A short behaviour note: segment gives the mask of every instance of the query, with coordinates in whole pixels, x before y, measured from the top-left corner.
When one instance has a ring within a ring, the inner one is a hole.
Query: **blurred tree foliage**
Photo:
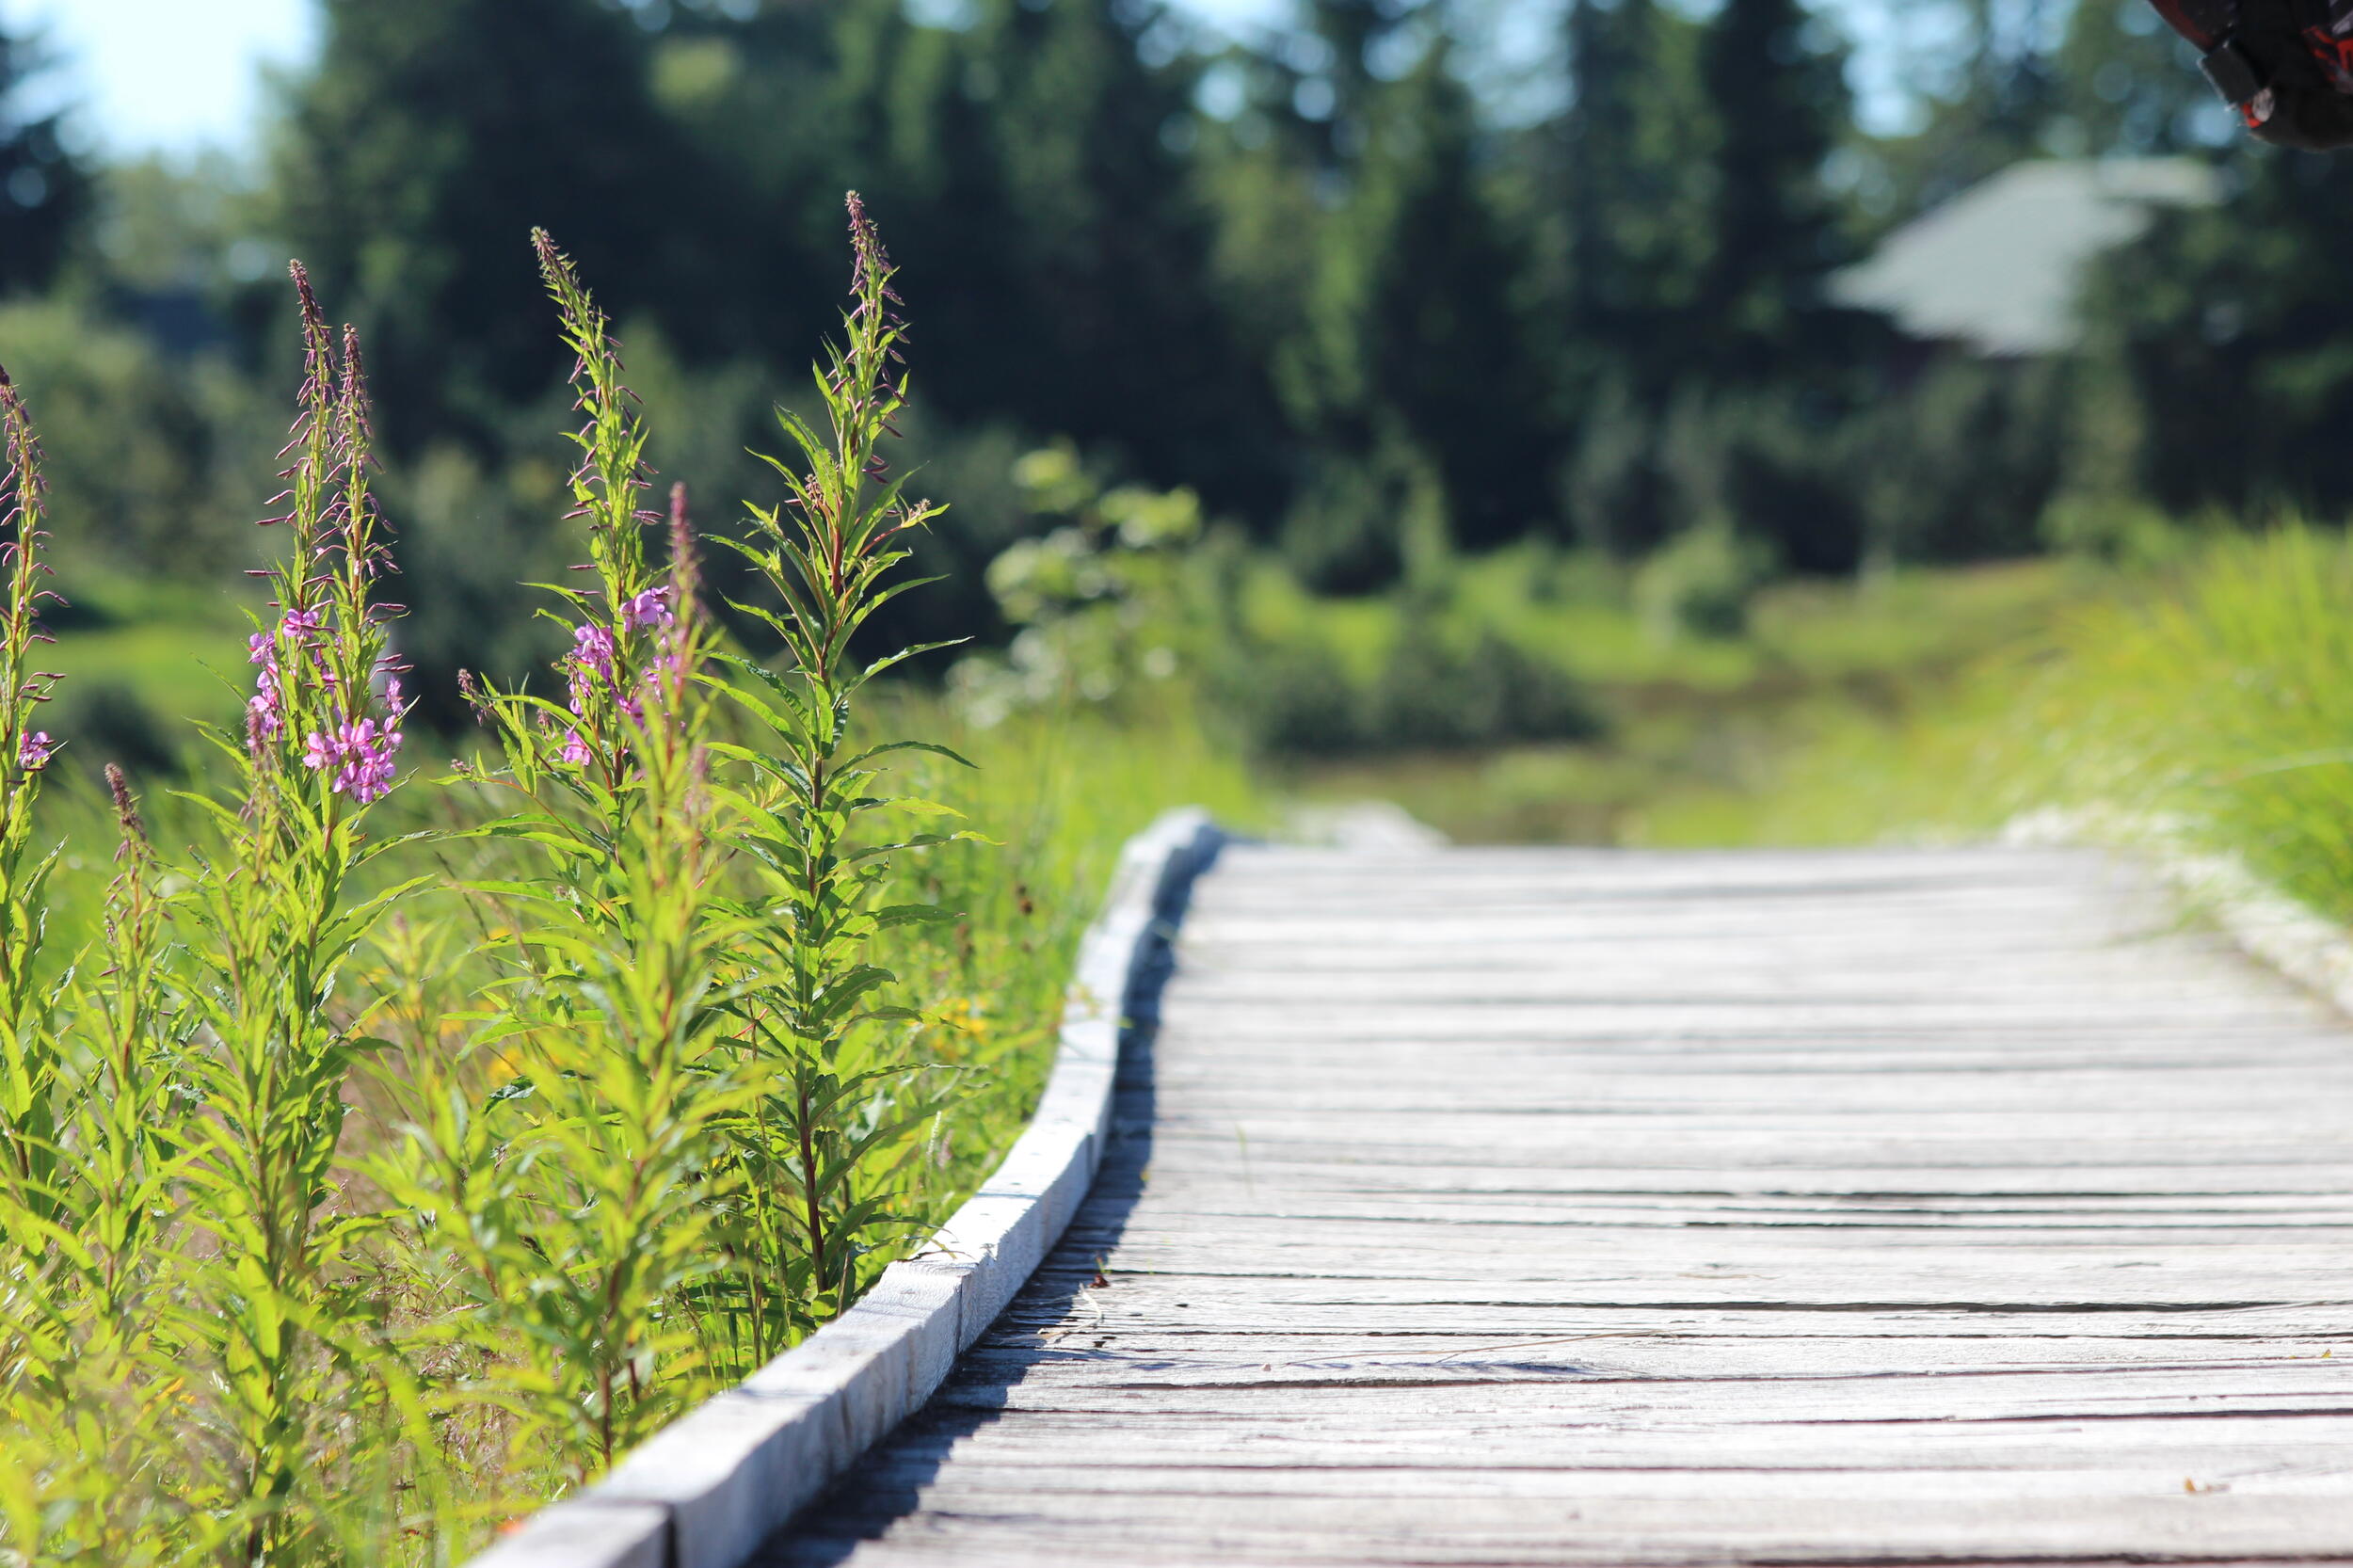
[[[1619,0],[1614,6],[1577,3],[1567,12],[1563,31],[1573,92],[1566,109],[1538,136],[1542,184],[1538,221],[1562,260],[1559,275],[1545,279],[1555,316],[1546,345],[1582,375],[1575,390],[1590,404],[1597,376],[1617,375],[1630,394],[1660,404],[1680,380],[1705,371],[1711,358],[1699,309],[1701,289],[1714,267],[1719,143],[1724,120],[1707,102],[1697,61],[1703,27],[1657,0]]]
[[[738,210],[653,98],[647,39],[624,13],[583,0],[408,0],[395,8],[361,0],[324,0],[324,44],[317,69],[296,88],[278,147],[279,230],[309,264],[322,295],[363,329],[386,438],[406,452],[440,436],[489,442],[513,404],[541,395],[562,371],[531,254],[520,237],[527,214],[563,238],[619,316],[661,303],[665,314],[714,335],[726,327],[724,270],[735,252],[710,231]],[[712,310],[680,308],[698,296]]]
[[[89,209],[90,177],[82,161],[72,155],[60,139],[58,112],[37,110],[27,104],[27,88],[45,63],[34,39],[0,33],[0,296],[43,286],[52,279]]]
[[[289,367],[269,275],[292,250],[371,343],[421,669],[487,664],[511,676],[546,655],[497,614],[516,575],[549,571],[562,374],[522,234],[546,223],[616,307],[643,393],[671,409],[657,459],[717,522],[765,481],[746,458],[775,401],[805,403],[808,349],[837,308],[840,190],[864,190],[899,258],[918,322],[920,482],[958,502],[920,553],[952,583],[896,602],[880,637],[1011,636],[982,571],[1040,523],[1009,473],[1015,455],[1066,437],[1095,472],[1198,495],[1206,511],[1326,592],[1411,591],[1454,555],[1531,538],[1591,552],[1725,625],[1759,574],[2094,545],[2160,510],[2353,499],[2332,440],[2353,404],[2346,172],[2239,143],[2143,0],[1925,0],[1887,10],[1906,39],[1897,114],[1859,124],[1840,16],[1817,0],[1559,0],[1543,95],[1500,91],[1469,0],[1300,0],[1288,23],[1228,40],[1150,0],[323,0],[320,56],[286,87],[254,189],[206,167],[80,167],[27,84],[30,44],[0,40],[0,291],[56,293],[0,318],[0,362],[20,363],[58,451],[59,515],[97,518],[89,545],[183,574],[237,558],[266,486],[236,456]],[[1829,279],[1892,227],[2020,157],[2112,153],[2212,157],[2232,194],[2221,208],[2170,215],[2092,287],[2083,352],[2027,364],[1900,342],[1882,321],[1832,305]]]
[[[1850,118],[1841,51],[1826,38],[1828,30],[1794,0],[1727,0],[1699,41],[1699,94],[1719,120],[1708,216],[1708,256],[1691,312],[1710,328],[1708,375],[1747,381],[1813,373],[1838,344],[1828,328],[1821,285],[1831,270],[1849,258],[1823,168]]]
[[[1429,47],[1411,74],[1378,96],[1348,193],[1323,225],[1306,322],[1281,368],[1293,420],[1328,456],[1321,483],[1346,482],[1386,464],[1429,471],[1436,528],[1457,543],[1479,548],[1515,538],[1541,525],[1547,509],[1545,465],[1529,460],[1548,446],[1545,371],[1534,354],[1526,304],[1512,285],[1528,264],[1483,187],[1474,111],[1440,41]],[[1316,496],[1302,518],[1344,517],[1369,500]],[[1391,517],[1411,508],[1392,500]]]

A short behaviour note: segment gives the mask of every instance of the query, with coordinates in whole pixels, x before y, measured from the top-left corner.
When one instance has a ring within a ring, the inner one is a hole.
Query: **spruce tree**
[[[2167,25],[2144,0],[2082,0],[2073,13],[2054,65],[2056,108],[2062,136],[2088,155],[2159,154],[2201,151],[2217,120],[2227,123],[2228,114],[2196,70],[2196,50]]]
[[[90,176],[59,140],[58,115],[26,116],[15,107],[25,85],[46,64],[43,56],[25,39],[0,31],[0,296],[44,287],[56,271],[89,208]]]
[[[2248,142],[2232,158],[2238,177],[2222,206],[2162,213],[2147,235],[2108,254],[2085,289],[2089,339],[2079,419],[2122,418],[2135,429],[2126,466],[2133,489],[2179,516],[2215,507],[2237,515],[2284,503],[2328,518],[2353,508],[2353,472],[2344,461],[2344,432],[2353,422],[2353,301],[2345,289],[2341,260],[2353,247],[2353,164],[2344,157],[2293,152]]]
[[[732,252],[693,231],[700,216],[732,210],[703,184],[649,93],[647,35],[621,10],[588,0],[325,0],[320,64],[293,101],[278,183],[285,231],[312,266],[320,288],[367,328],[386,434],[397,446],[429,432],[470,429],[488,442],[508,407],[544,392],[567,368],[550,349],[530,253],[520,239],[536,222],[557,233],[589,271],[613,280],[616,318],[668,303],[664,325],[691,347],[720,328],[712,305],[747,291],[698,287],[700,266]]]
[[[1384,91],[1374,108],[1370,139],[1347,207],[1330,226],[1311,307],[1312,333],[1291,375],[1295,401],[1329,443],[1369,454],[1383,444],[1404,441],[1428,464],[1442,488],[1455,542],[1477,548],[1514,538],[1547,512],[1545,390],[1520,296],[1528,251],[1497,214],[1480,167],[1481,128],[1440,38],[1410,75]]]
[[[1709,347],[1691,331],[1693,311],[1711,260],[1711,171],[1720,132],[1718,119],[1698,83],[1698,24],[1654,0],[1576,0],[1564,19],[1573,96],[1558,123],[1557,184],[1566,274],[1560,300],[1567,314],[1565,346],[1591,379],[1614,376],[1657,404],[1673,381],[1691,372]]]
[[[1822,180],[1823,165],[1838,142],[1850,110],[1841,56],[1799,0],[1725,0],[1700,40],[1700,80],[1721,128],[1715,157],[1710,264],[1699,292],[1700,324],[1712,337],[1711,360],[1719,372],[1739,379],[1758,379],[1818,365],[1831,357],[1825,339],[1823,285],[1828,273],[1849,257],[1836,211]]]
[[[1345,169],[1361,152],[1369,130],[1372,102],[1382,84],[1374,70],[1374,58],[1384,43],[1404,24],[1421,0],[1306,0],[1307,29],[1331,56],[1323,75],[1333,92],[1330,111],[1316,127],[1322,161],[1329,169]]]
[[[865,129],[856,157],[860,184],[893,233],[893,250],[934,304],[925,320],[932,406],[965,420],[1005,420],[1114,451],[1147,478],[1195,485],[1218,504],[1266,505],[1280,468],[1271,393],[1215,298],[1209,261],[1215,232],[1187,158],[1195,69],[1190,62],[1146,63],[1138,43],[1154,16],[1117,0],[981,0],[973,24],[956,33],[906,24],[895,0],[864,0],[845,51],[844,118]]]
[[[1963,191],[2012,163],[2046,151],[2058,121],[2064,93],[2057,62],[2052,56],[2047,0],[1968,0],[1955,9],[1964,25],[1961,40],[1926,64],[1942,68],[1958,59],[1958,72],[1938,69],[1936,74],[1954,78],[1924,86],[1915,95],[1927,114],[1920,130],[1887,143],[1881,155],[1893,182],[1895,212],[1908,216]],[[2113,19],[2117,7],[2108,0],[2090,0],[2074,13],[2077,26],[2093,18]],[[2156,20],[2145,0],[2130,0],[2134,8]],[[2189,81],[2198,85],[2193,64]]]

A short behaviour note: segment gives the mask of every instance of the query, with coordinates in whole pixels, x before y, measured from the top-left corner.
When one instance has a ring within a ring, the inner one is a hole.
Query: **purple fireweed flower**
[[[20,768],[27,772],[37,772],[45,768],[56,749],[56,744],[46,731],[30,731],[21,738],[17,760]]]
[[[665,584],[649,588],[627,600],[623,607],[624,625],[631,629],[669,628],[675,624],[676,618],[670,604],[670,590]]]
[[[335,787],[350,793],[356,804],[365,806],[388,793],[396,778],[392,756],[405,739],[399,730],[388,724],[378,728],[375,721],[363,719],[344,728],[345,764],[338,776]]]
[[[344,723],[330,733],[313,731],[307,735],[303,764],[315,772],[332,772],[330,786],[335,792],[348,794],[358,806],[366,806],[389,793],[396,776],[392,757],[405,740],[394,719],[380,724],[371,717]]]
[[[258,755],[266,744],[277,740],[283,731],[276,632],[254,632],[248,636],[248,662],[259,666],[255,694],[247,703],[247,736],[248,752]]]
[[[315,646],[324,632],[324,615],[319,611],[297,610],[287,613],[273,631],[251,633],[248,638],[248,662],[260,667],[254,696],[247,704],[247,732],[248,750],[255,753],[283,734],[279,653],[281,645],[299,650]],[[324,672],[330,687],[333,683],[331,672]]]
[[[609,680],[612,676],[618,648],[611,632],[601,626],[590,624],[577,627],[570,659],[582,667]]]
[[[588,624],[575,628],[574,646],[561,663],[567,670],[569,709],[576,716],[586,717],[595,683],[600,682],[609,687],[615,684],[619,650],[614,635],[601,625]]]
[[[273,665],[264,671],[259,692],[247,703],[247,727],[248,750],[257,753],[267,744],[275,741],[283,733],[283,723],[280,707]]]
[[[565,744],[560,754],[562,761],[569,765],[582,766],[589,762],[592,755],[578,728],[568,731]]]

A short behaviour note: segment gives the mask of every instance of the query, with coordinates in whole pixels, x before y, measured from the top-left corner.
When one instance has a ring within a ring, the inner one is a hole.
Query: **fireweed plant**
[[[467,680],[467,696],[499,740],[504,767],[463,774],[510,803],[480,834],[517,848],[504,877],[475,883],[501,972],[492,1016],[476,1019],[470,1062],[414,1074],[406,1143],[376,1167],[377,1180],[405,1205],[414,1245],[443,1259],[473,1304],[426,1324],[422,1337],[467,1344],[476,1374],[447,1396],[491,1403],[506,1415],[508,1451],[550,1462],[568,1482],[595,1474],[708,1385],[680,1292],[717,1266],[712,1197],[718,1126],[744,1096],[720,1043],[719,967],[736,931],[719,899],[725,836],[712,777],[711,624],[698,604],[695,547],[681,487],[672,492],[667,568],[655,567],[645,538],[663,520],[646,506],[645,433],[604,317],[548,235],[533,240],[576,363],[572,382],[581,414],[572,518],[586,520],[593,589],[552,588],[570,644],[559,664],[562,701]]]
[[[168,872],[148,840],[126,781],[109,775],[121,842],[97,939],[28,1015],[46,1082],[22,1073],[24,1113],[8,1126],[8,1170],[39,1174],[9,1190],[0,1409],[0,1555],[28,1560],[264,1563],[319,1558],[329,1497],[364,1448],[388,1448],[378,1410],[404,1380],[379,1358],[346,1261],[368,1222],[344,1204],[335,1175],[349,1064],[364,1047],[339,995],[339,975],[396,888],[360,899],[353,880],[387,845],[362,834],[360,819],[391,787],[402,703],[373,585],[384,563],[370,476],[368,416],[358,345],[331,334],[297,265],[305,370],[283,496],[291,552],[269,575],[276,618],[248,644],[258,680],[240,727],[212,736],[233,767],[231,792],[189,797],[216,831],[212,847]],[[9,397],[8,418],[18,514],[8,671],[22,671],[31,604],[29,548],[40,535],[36,454],[20,403]],[[18,680],[7,710],[9,810],[21,809],[51,753],[28,709],[40,688]]]
[[[590,810],[532,797],[493,829],[536,845],[547,866],[477,889],[503,908],[504,980],[471,1044],[488,1073],[422,1062],[412,1070],[407,1139],[373,1167],[421,1249],[445,1258],[467,1304],[428,1323],[421,1337],[470,1348],[472,1376],[445,1391],[454,1403],[487,1402],[507,1415],[506,1452],[577,1481],[600,1470],[707,1386],[677,1292],[714,1266],[707,1196],[717,1125],[741,1097],[720,1052],[712,988],[730,929],[714,906],[721,857],[705,740],[711,696],[698,676],[707,631],[691,609],[675,615],[630,702],[578,735],[628,771],[608,787],[596,764],[563,761],[574,741],[546,734],[557,788],[590,796]],[[503,721],[538,726],[529,698],[484,692],[482,702]],[[518,746],[507,768],[514,789],[549,788]],[[681,571],[678,603],[691,606],[691,576]]]
[[[904,328],[888,312],[888,263],[856,208],[856,296],[820,390],[833,419],[830,442],[787,415],[810,472],[786,468],[790,506],[756,514],[752,559],[779,596],[776,606],[736,608],[775,629],[789,651],[787,674],[747,658],[715,658],[682,490],[672,490],[666,571],[652,565],[644,429],[603,314],[548,235],[533,237],[575,364],[574,518],[585,520],[592,588],[554,588],[568,637],[561,701],[468,680],[474,706],[498,735],[504,767],[478,781],[512,793],[514,809],[482,832],[529,847],[533,872],[480,884],[507,968],[495,1024],[475,1038],[495,1059],[471,1096],[463,1071],[437,1081],[379,1181],[433,1228],[418,1243],[452,1260],[483,1307],[426,1331],[472,1337],[481,1376],[458,1395],[489,1400],[508,1415],[515,1451],[557,1456],[568,1479],[589,1476],[695,1393],[742,1375],[838,1310],[872,1273],[889,1227],[890,1170],[935,1107],[906,1088],[891,1029],[919,1016],[880,997],[892,976],[868,960],[876,933],[938,915],[929,905],[878,904],[893,856],[950,835],[848,840],[853,819],[889,807],[905,817],[927,808],[875,792],[878,761],[900,745],[844,756],[853,693],[895,658],[854,674],[842,667],[848,634],[896,589],[880,580],[904,554],[889,542],[934,513],[901,502],[874,451],[905,392],[889,370]],[[755,720],[748,744],[714,707],[721,698]]]
[[[7,1142],[0,1168],[0,1513],[7,1540],[90,1552],[120,1563],[163,1560],[157,1542],[188,1536],[155,1521],[136,1422],[174,1417],[157,1217],[166,1206],[153,1027],[133,998],[150,992],[157,920],[152,879],[126,790],[118,791],[126,829],[122,872],[109,891],[104,918],[114,964],[72,966],[62,980],[38,969],[47,931],[43,891],[59,852],[35,848],[33,809],[56,745],[38,719],[56,677],[34,669],[44,569],[38,556],[45,536],[40,447],[22,396],[0,371],[0,445],[7,458],[0,513],[6,582],[0,604],[0,1123]],[[70,1052],[62,994],[72,989],[90,1026]]]
[[[38,646],[48,640],[38,620],[46,569],[40,558],[44,519],[40,449],[23,399],[4,371],[0,371],[0,455],[7,468],[0,488],[0,571],[6,574],[0,600],[0,1121],[8,1134],[5,1177],[17,1188],[15,1207],[41,1212],[55,1144],[51,1112],[56,1059],[44,984],[36,970],[46,930],[43,888],[56,863],[56,854],[34,851],[33,811],[56,744],[37,722],[55,678],[32,667]]]
[[[369,412],[357,338],[347,328],[338,343],[296,263],[304,370],[280,516],[264,520],[289,534],[287,552],[266,574],[275,615],[248,644],[256,682],[240,732],[214,731],[210,738],[230,760],[239,787],[226,798],[203,797],[220,843],[199,859],[185,903],[194,965],[184,995],[207,1043],[185,1059],[197,1112],[186,1120],[190,1150],[183,1167],[190,1217],[208,1253],[196,1334],[217,1389],[218,1424],[248,1563],[273,1562],[295,1549],[327,1502],[319,1450],[349,1451],[370,1378],[355,1374],[376,1347],[349,1282],[348,1259],[372,1222],[343,1201],[338,1164],[347,1079],[370,1042],[356,1032],[338,994],[342,973],[400,887],[360,896],[355,878],[396,841],[364,832],[369,809],[393,788],[405,707],[385,622],[397,610],[372,598],[387,558],[371,477]]]
[[[728,1125],[743,1200],[728,1234],[740,1262],[740,1296],[725,1304],[734,1355],[754,1364],[847,1305],[888,1257],[908,1221],[892,1208],[897,1165],[918,1146],[910,1135],[937,1108],[909,1086],[904,1029],[922,1016],[892,997],[898,977],[872,960],[878,936],[891,927],[954,920],[936,903],[884,904],[897,860],[968,835],[957,832],[866,832],[869,824],[919,822],[953,813],[926,800],[889,792],[886,769],[893,754],[930,752],[962,763],[947,747],[906,739],[852,748],[858,693],[879,673],[944,643],[911,647],[859,666],[849,656],[852,637],[881,605],[920,581],[890,577],[909,554],[904,540],[945,508],[908,498],[884,456],[909,392],[893,267],[856,192],[847,198],[854,266],[841,336],[813,377],[826,429],[778,410],[799,461],[766,458],[787,487],[782,504],[752,510],[750,538],[735,542],[774,602],[731,606],[772,631],[785,648],[781,671],[739,656],[730,691],[756,738],[739,753],[751,777],[734,797],[753,882],[727,996],[742,1050],[761,1070],[757,1102]]]
[[[119,872],[106,895],[102,949],[57,977],[36,970],[46,933],[42,891],[59,854],[35,851],[32,811],[56,744],[37,719],[56,678],[33,668],[44,571],[38,555],[45,536],[40,448],[22,397],[0,371],[5,600],[0,600],[0,1074],[6,1144],[0,1181],[0,1553],[136,1564],[177,1560],[219,1540],[220,1531],[155,1487],[154,1446],[143,1434],[184,1427],[184,1384],[174,1360],[173,1251],[166,1225],[170,1205],[166,1069],[157,1048],[168,1032],[153,1011],[162,924],[152,858],[120,772],[108,775],[123,832]],[[60,1018],[80,1023],[71,1041]]]
[[[67,984],[74,1049],[61,1052],[51,1208],[58,1218],[39,1227],[44,1249],[10,1257],[8,1272],[8,1383],[0,1405],[0,1537],[27,1560],[153,1565],[235,1557],[239,1520],[218,1466],[186,1465],[177,1451],[192,1422],[192,1381],[184,1362],[197,1268],[180,1242],[178,1176],[183,1144],[180,1057],[187,1043],[183,1018],[165,1006],[168,916],[159,863],[123,775],[110,764],[105,774],[120,836],[96,947],[81,956]]]

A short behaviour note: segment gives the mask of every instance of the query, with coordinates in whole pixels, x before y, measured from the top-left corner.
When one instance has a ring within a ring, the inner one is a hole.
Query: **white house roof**
[[[2029,161],[2013,165],[1894,232],[1868,260],[1833,275],[1829,293],[1836,303],[1883,312],[1914,338],[1955,341],[1987,356],[2041,355],[2071,348],[2079,337],[2076,299],[2088,264],[2104,251],[2137,238],[2147,229],[2155,207],[2212,205],[2220,198],[2219,181],[2211,167],[2189,158]]]

